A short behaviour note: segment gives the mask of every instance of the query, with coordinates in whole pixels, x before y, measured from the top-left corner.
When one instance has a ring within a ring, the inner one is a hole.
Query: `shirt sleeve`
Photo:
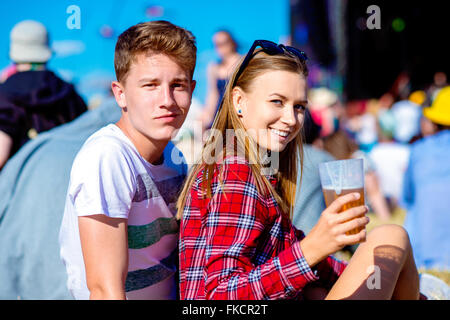
[[[216,192],[209,202],[205,216],[206,234],[206,246],[205,263],[206,278],[205,287],[206,299],[222,299],[230,300],[243,299],[248,300],[279,299],[293,297],[297,295],[305,285],[317,279],[303,255],[299,242],[295,242],[292,246],[280,252],[280,254],[257,266],[253,260],[255,251],[261,249],[261,240],[268,236],[263,234],[266,230],[265,226],[267,211],[266,203],[264,199],[258,192],[249,167],[244,164],[224,164],[224,174],[221,186],[216,187]]]
[[[343,272],[348,264],[347,262],[338,259],[332,255],[330,255],[312,268],[318,278],[315,284],[324,288],[330,290],[339,277]],[[297,238],[301,241],[305,236],[304,232],[296,229]]]
[[[109,141],[99,140],[87,146],[83,147],[73,163],[69,187],[69,197],[72,202],[78,216],[84,216],[100,214],[115,218],[128,218],[128,214],[131,206],[135,191],[135,178],[132,172],[131,161],[127,161],[126,155],[123,153],[119,144]]]
[[[338,259],[332,255],[330,255],[325,259],[318,264],[314,269],[317,273],[318,278],[319,276],[318,285],[330,290],[335,283],[339,277],[343,272],[348,264],[344,261]]]

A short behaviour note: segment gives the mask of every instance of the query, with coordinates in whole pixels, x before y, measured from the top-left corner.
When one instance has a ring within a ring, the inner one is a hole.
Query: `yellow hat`
[[[423,113],[425,117],[426,117],[433,122],[439,124],[443,125],[448,126],[450,125],[450,86],[446,86],[440,90],[433,102],[431,106],[423,109]]]
[[[422,105],[425,101],[426,97],[426,93],[425,92],[421,90],[417,90],[410,94],[410,95],[408,98],[408,100],[418,105]]]

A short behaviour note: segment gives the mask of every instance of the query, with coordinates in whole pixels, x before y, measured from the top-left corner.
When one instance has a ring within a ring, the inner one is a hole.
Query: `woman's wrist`
[[[319,248],[315,248],[314,244],[311,240],[310,242],[307,236],[304,239],[300,241],[300,246],[304,257],[311,269],[321,261],[323,260],[323,258],[318,249]]]

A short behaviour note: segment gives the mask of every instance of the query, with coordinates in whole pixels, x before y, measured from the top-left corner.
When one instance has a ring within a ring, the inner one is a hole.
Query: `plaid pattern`
[[[180,299],[208,299],[235,300],[239,299],[250,300],[302,298],[301,289],[311,281],[330,288],[347,265],[330,256],[311,270],[304,257],[298,241],[304,238],[303,232],[296,230],[287,217],[283,215],[273,196],[263,196],[257,190],[250,166],[244,159],[233,157],[225,160],[215,173],[212,182],[212,198],[208,199],[200,188],[203,178],[203,170],[199,173],[187,199],[180,228]],[[222,172],[223,185],[218,186],[218,172]],[[274,186],[277,181],[272,177],[267,177]]]

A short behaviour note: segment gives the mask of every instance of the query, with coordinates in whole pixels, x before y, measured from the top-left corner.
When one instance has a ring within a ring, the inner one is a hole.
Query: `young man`
[[[73,163],[60,235],[61,256],[66,266],[69,289],[76,299],[176,299],[176,268],[178,224],[174,217],[176,197],[186,172],[186,166],[176,165],[171,161],[173,145],[168,143],[184,121],[190,106],[195,83],[192,79],[196,60],[195,37],[188,31],[165,21],[153,21],[134,25],[119,36],[115,51],[115,68],[117,80],[111,84],[115,98],[122,111],[120,120],[97,131],[84,144]]]

